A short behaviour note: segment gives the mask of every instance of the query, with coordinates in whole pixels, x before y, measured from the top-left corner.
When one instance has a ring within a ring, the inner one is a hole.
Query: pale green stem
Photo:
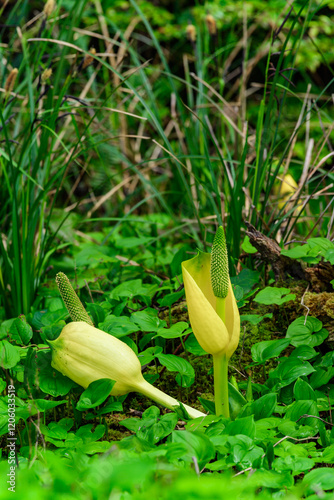
[[[172,407],[179,406],[180,403],[177,400],[158,389],[143,379],[142,381],[137,384],[134,388],[135,391],[140,393],[146,396],[156,402],[172,410],[175,409]],[[184,406],[188,413],[191,418],[205,417],[207,415],[185,404],[182,406]]]
[[[225,353],[221,353],[213,355],[214,373],[214,391],[216,415],[222,415],[227,418],[229,418],[228,382],[228,361],[227,357]],[[216,302],[216,311],[219,316],[225,324],[225,298],[221,298],[217,297]]]
[[[214,387],[215,407],[217,416],[222,415],[226,418],[229,418],[229,411],[228,388],[228,361],[227,357],[225,353],[213,355],[214,373]]]

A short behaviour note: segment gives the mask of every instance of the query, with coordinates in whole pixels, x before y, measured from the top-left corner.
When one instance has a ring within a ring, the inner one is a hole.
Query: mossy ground
[[[234,376],[238,383],[247,382],[249,375],[254,383],[264,383],[269,371],[277,365],[276,359],[269,360],[265,366],[249,366],[252,362],[251,347],[258,342],[280,339],[285,337],[288,326],[298,317],[308,315],[316,317],[322,321],[324,328],[328,328],[330,340],[334,335],[334,293],[323,292],[315,293],[307,291],[307,282],[279,284],[288,288],[296,296],[295,300],[287,302],[281,306],[257,304],[253,299],[240,309],[240,314],[245,315],[251,314],[264,315],[272,312],[272,319],[266,318],[256,325],[252,325],[248,322],[242,322],[239,345],[232,357],[229,364],[229,376]],[[169,372],[162,367],[153,364],[145,369],[144,374],[160,374],[155,384],[158,388],[179,400],[198,409],[203,410],[198,397],[214,402],[212,359],[210,355],[196,356],[188,353],[187,356],[195,371],[195,382],[190,388],[181,388],[175,381],[176,373]],[[148,408],[155,403],[139,394],[131,394],[123,403],[124,413],[112,413],[103,416],[102,422],[106,424],[108,431],[104,438],[110,441],[116,441],[133,434],[121,425],[122,420],[134,416],[139,416]],[[181,321],[189,322],[184,300],[172,308],[171,315],[168,310],[162,311],[160,317],[166,320],[169,325],[170,316],[173,323]],[[67,404],[65,416],[63,408],[54,408],[57,418],[74,417],[72,407]],[[187,357],[178,338],[171,345],[170,354],[174,348],[180,347],[177,354],[182,357]],[[100,423],[99,417],[95,421],[82,414],[83,423]],[[289,355],[289,348],[281,354]],[[50,414],[50,421],[54,420],[54,414]],[[17,426],[22,432],[25,426]],[[328,350],[332,344],[327,342]],[[161,408],[162,412],[170,411]]]

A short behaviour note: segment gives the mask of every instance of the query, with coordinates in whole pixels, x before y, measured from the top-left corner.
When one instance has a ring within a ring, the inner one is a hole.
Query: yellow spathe
[[[116,382],[110,394],[116,396],[123,395],[133,391],[138,392],[171,409],[180,405],[178,401],[152,385],[143,378],[140,361],[133,350],[126,344],[117,338],[82,321],[68,323],[63,329],[59,337],[53,341],[49,341],[52,351],[52,366],[57,370],[81,386],[87,388],[93,382],[102,378],[109,378]],[[191,418],[204,417],[205,414],[185,404],[183,404]]]
[[[229,288],[227,298],[223,299],[215,297],[212,288],[210,276],[211,259],[211,255],[207,253],[199,252],[197,256],[190,260],[182,262],[182,271],[190,322],[194,333],[199,343],[204,350],[210,354],[214,355],[223,354],[229,359],[237,347],[240,335],[240,316],[230,281],[229,282]],[[221,311],[220,302],[225,300],[225,320],[223,320],[219,312]]]

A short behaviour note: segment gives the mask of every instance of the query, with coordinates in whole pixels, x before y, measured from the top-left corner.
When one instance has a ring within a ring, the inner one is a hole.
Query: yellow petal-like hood
[[[182,263],[183,278],[190,322],[194,333],[199,343],[204,350],[211,354],[216,354],[224,351],[228,344],[229,340],[229,335],[224,323],[215,311],[216,298],[213,294],[210,279],[210,255],[200,252],[197,257]]]
[[[226,297],[225,314],[225,325],[229,334],[229,343],[227,348],[226,353],[228,360],[232,355],[238,346],[240,335],[240,316],[238,308],[232,287],[231,283],[230,281],[228,296]]]
[[[135,353],[127,344],[107,333],[91,326],[84,322],[71,322],[64,327],[59,337],[55,341],[49,342],[52,348],[52,366],[66,376],[85,388],[92,382],[101,378],[109,378],[117,381],[110,394],[117,395],[125,394],[135,389],[138,383],[142,383],[141,365]]]
[[[232,355],[238,345],[240,332],[240,317],[231,284],[230,282],[228,294],[225,300],[225,321],[223,321],[216,311],[217,299],[214,295],[212,288],[210,276],[211,255],[207,253],[199,252],[197,256],[189,260],[182,263],[182,270],[187,303],[190,322],[194,333],[201,347],[207,352],[213,355],[225,352],[228,358]]]

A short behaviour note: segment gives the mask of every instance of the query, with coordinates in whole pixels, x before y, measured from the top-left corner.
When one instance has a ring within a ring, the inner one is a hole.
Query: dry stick
[[[314,144],[314,140],[310,139],[307,150],[304,163],[302,174],[296,191],[290,198],[286,205],[287,209],[289,209],[289,205],[295,201],[295,206],[296,206],[300,197],[300,193],[306,182],[307,176],[311,161],[311,157]],[[294,222],[294,216],[297,216],[299,212],[299,209],[293,212],[285,229],[285,234],[289,234],[290,227]],[[305,204],[301,211],[304,209]]]
[[[126,158],[131,156],[131,152],[127,138],[127,129],[128,123],[124,115],[120,114],[121,135],[120,146],[122,154]],[[110,39],[107,25],[100,0],[94,0],[98,15],[98,17],[102,32],[105,38],[107,50],[111,49],[112,45],[108,40]],[[121,64],[125,57],[127,50],[126,43],[120,43],[117,55],[116,60],[109,59],[111,67],[115,70],[117,67],[120,73],[122,66]],[[138,23],[138,19],[134,18],[129,25],[124,34],[124,37],[127,41],[135,27]],[[121,83],[121,80],[118,74],[114,71],[112,76],[115,88],[119,87]],[[127,170],[127,165],[124,159],[122,162],[123,176],[127,179],[129,178],[129,174]],[[119,92],[115,95],[119,97]],[[117,33],[114,40],[118,37]],[[124,199],[124,195],[121,191],[122,196]],[[121,101],[117,104],[121,105]]]
[[[243,3],[243,28],[242,47],[243,51],[242,64],[242,74],[240,88],[241,115],[241,122],[243,126],[246,121],[246,105],[247,101],[246,96],[246,85],[247,81],[246,68],[247,46],[248,37],[247,22],[247,15],[245,3]]]
[[[309,284],[308,284],[306,289],[305,290],[305,291],[301,299],[301,305],[307,309],[307,314],[305,316],[304,327],[306,324],[308,314],[309,316],[310,311],[309,307],[305,305],[304,300],[305,295],[307,292],[309,288]]]
[[[194,73],[191,72],[190,74],[194,79],[198,81],[203,85],[207,87],[213,94],[217,96],[228,109],[229,111],[233,110],[233,113],[237,115],[229,103],[210,85],[206,82],[200,78]],[[225,111],[221,108],[214,102],[212,102],[212,103],[225,119],[240,136],[244,139],[245,139],[243,133],[237,126],[234,122]]]
[[[223,161],[229,182],[232,188],[234,187],[234,183],[231,172],[225,159],[224,160],[224,155],[222,150],[220,147],[217,139],[211,124],[207,116],[205,116],[205,120],[208,127],[213,140],[223,160]]]
[[[268,35],[266,39],[263,43],[262,46],[265,48],[260,49],[254,57],[248,60],[248,61],[245,72],[245,76],[246,84],[254,68],[259,62],[261,59],[267,55],[270,49],[270,35]],[[237,90],[240,84],[240,77],[239,77],[232,86],[228,93],[228,97],[234,94]],[[264,45],[267,44],[266,46]]]
[[[326,421],[320,417],[315,415],[303,414],[296,420],[296,424],[300,419],[305,418],[314,418],[319,420],[326,424],[331,426],[334,427],[334,424],[330,423]]]
[[[179,124],[177,120],[176,103],[176,97],[175,93],[171,93],[171,110],[172,122],[180,144],[183,153],[185,157],[187,156],[188,152],[184,139],[184,134],[181,130]],[[191,192],[195,207],[198,209],[199,205],[198,197],[196,187],[196,180],[192,170],[192,165],[190,159],[186,158],[185,161],[187,169],[189,176],[189,183]]]
[[[321,128],[324,135],[325,136],[326,136],[325,132],[325,128],[321,118],[321,116],[319,108],[317,105],[316,101],[313,102],[314,106],[317,112],[319,123]],[[330,141],[328,136],[327,135],[326,140],[327,144],[330,151],[331,152],[333,152],[333,148]]]
[[[313,169],[308,176],[307,180],[309,180],[314,174],[329,158],[334,156],[334,152],[332,152],[330,153],[324,157],[320,161]]]
[[[334,211],[333,209],[330,221],[328,227],[328,229],[326,237],[328,239],[333,239],[330,236],[331,230],[333,225],[334,219]]]
[[[309,93],[311,89],[311,84],[308,84],[307,90],[299,116],[291,136],[291,141],[289,146],[289,150],[283,173],[283,177],[285,176],[289,168],[294,149],[297,139],[299,130],[303,119],[306,106],[309,99]],[[309,120],[306,121],[309,122]]]
[[[95,200],[99,200],[94,202],[95,204],[93,208],[87,213],[87,218],[91,217],[92,213],[96,210],[110,197],[118,190],[129,182],[129,179],[121,181],[117,186],[114,186],[109,192],[102,196],[97,198],[95,198]],[[91,197],[75,203],[65,208],[65,212],[68,212],[72,210],[78,206],[80,206],[92,203],[92,199]],[[145,172],[151,168],[152,167],[148,167],[142,172]]]
[[[330,135],[332,132],[334,128],[334,123],[332,123],[331,126],[329,126],[328,130],[325,136],[322,141],[322,145],[321,145],[317,154],[314,160],[314,163],[317,163],[320,155],[327,141],[327,139]],[[317,146],[318,148],[318,145]]]
[[[240,51],[243,47],[243,39],[241,39],[236,45],[235,47],[227,58],[223,69],[223,75],[226,75],[229,68],[237,56]],[[248,32],[248,37],[249,37],[258,29],[258,25],[259,24],[255,23],[249,27]]]

